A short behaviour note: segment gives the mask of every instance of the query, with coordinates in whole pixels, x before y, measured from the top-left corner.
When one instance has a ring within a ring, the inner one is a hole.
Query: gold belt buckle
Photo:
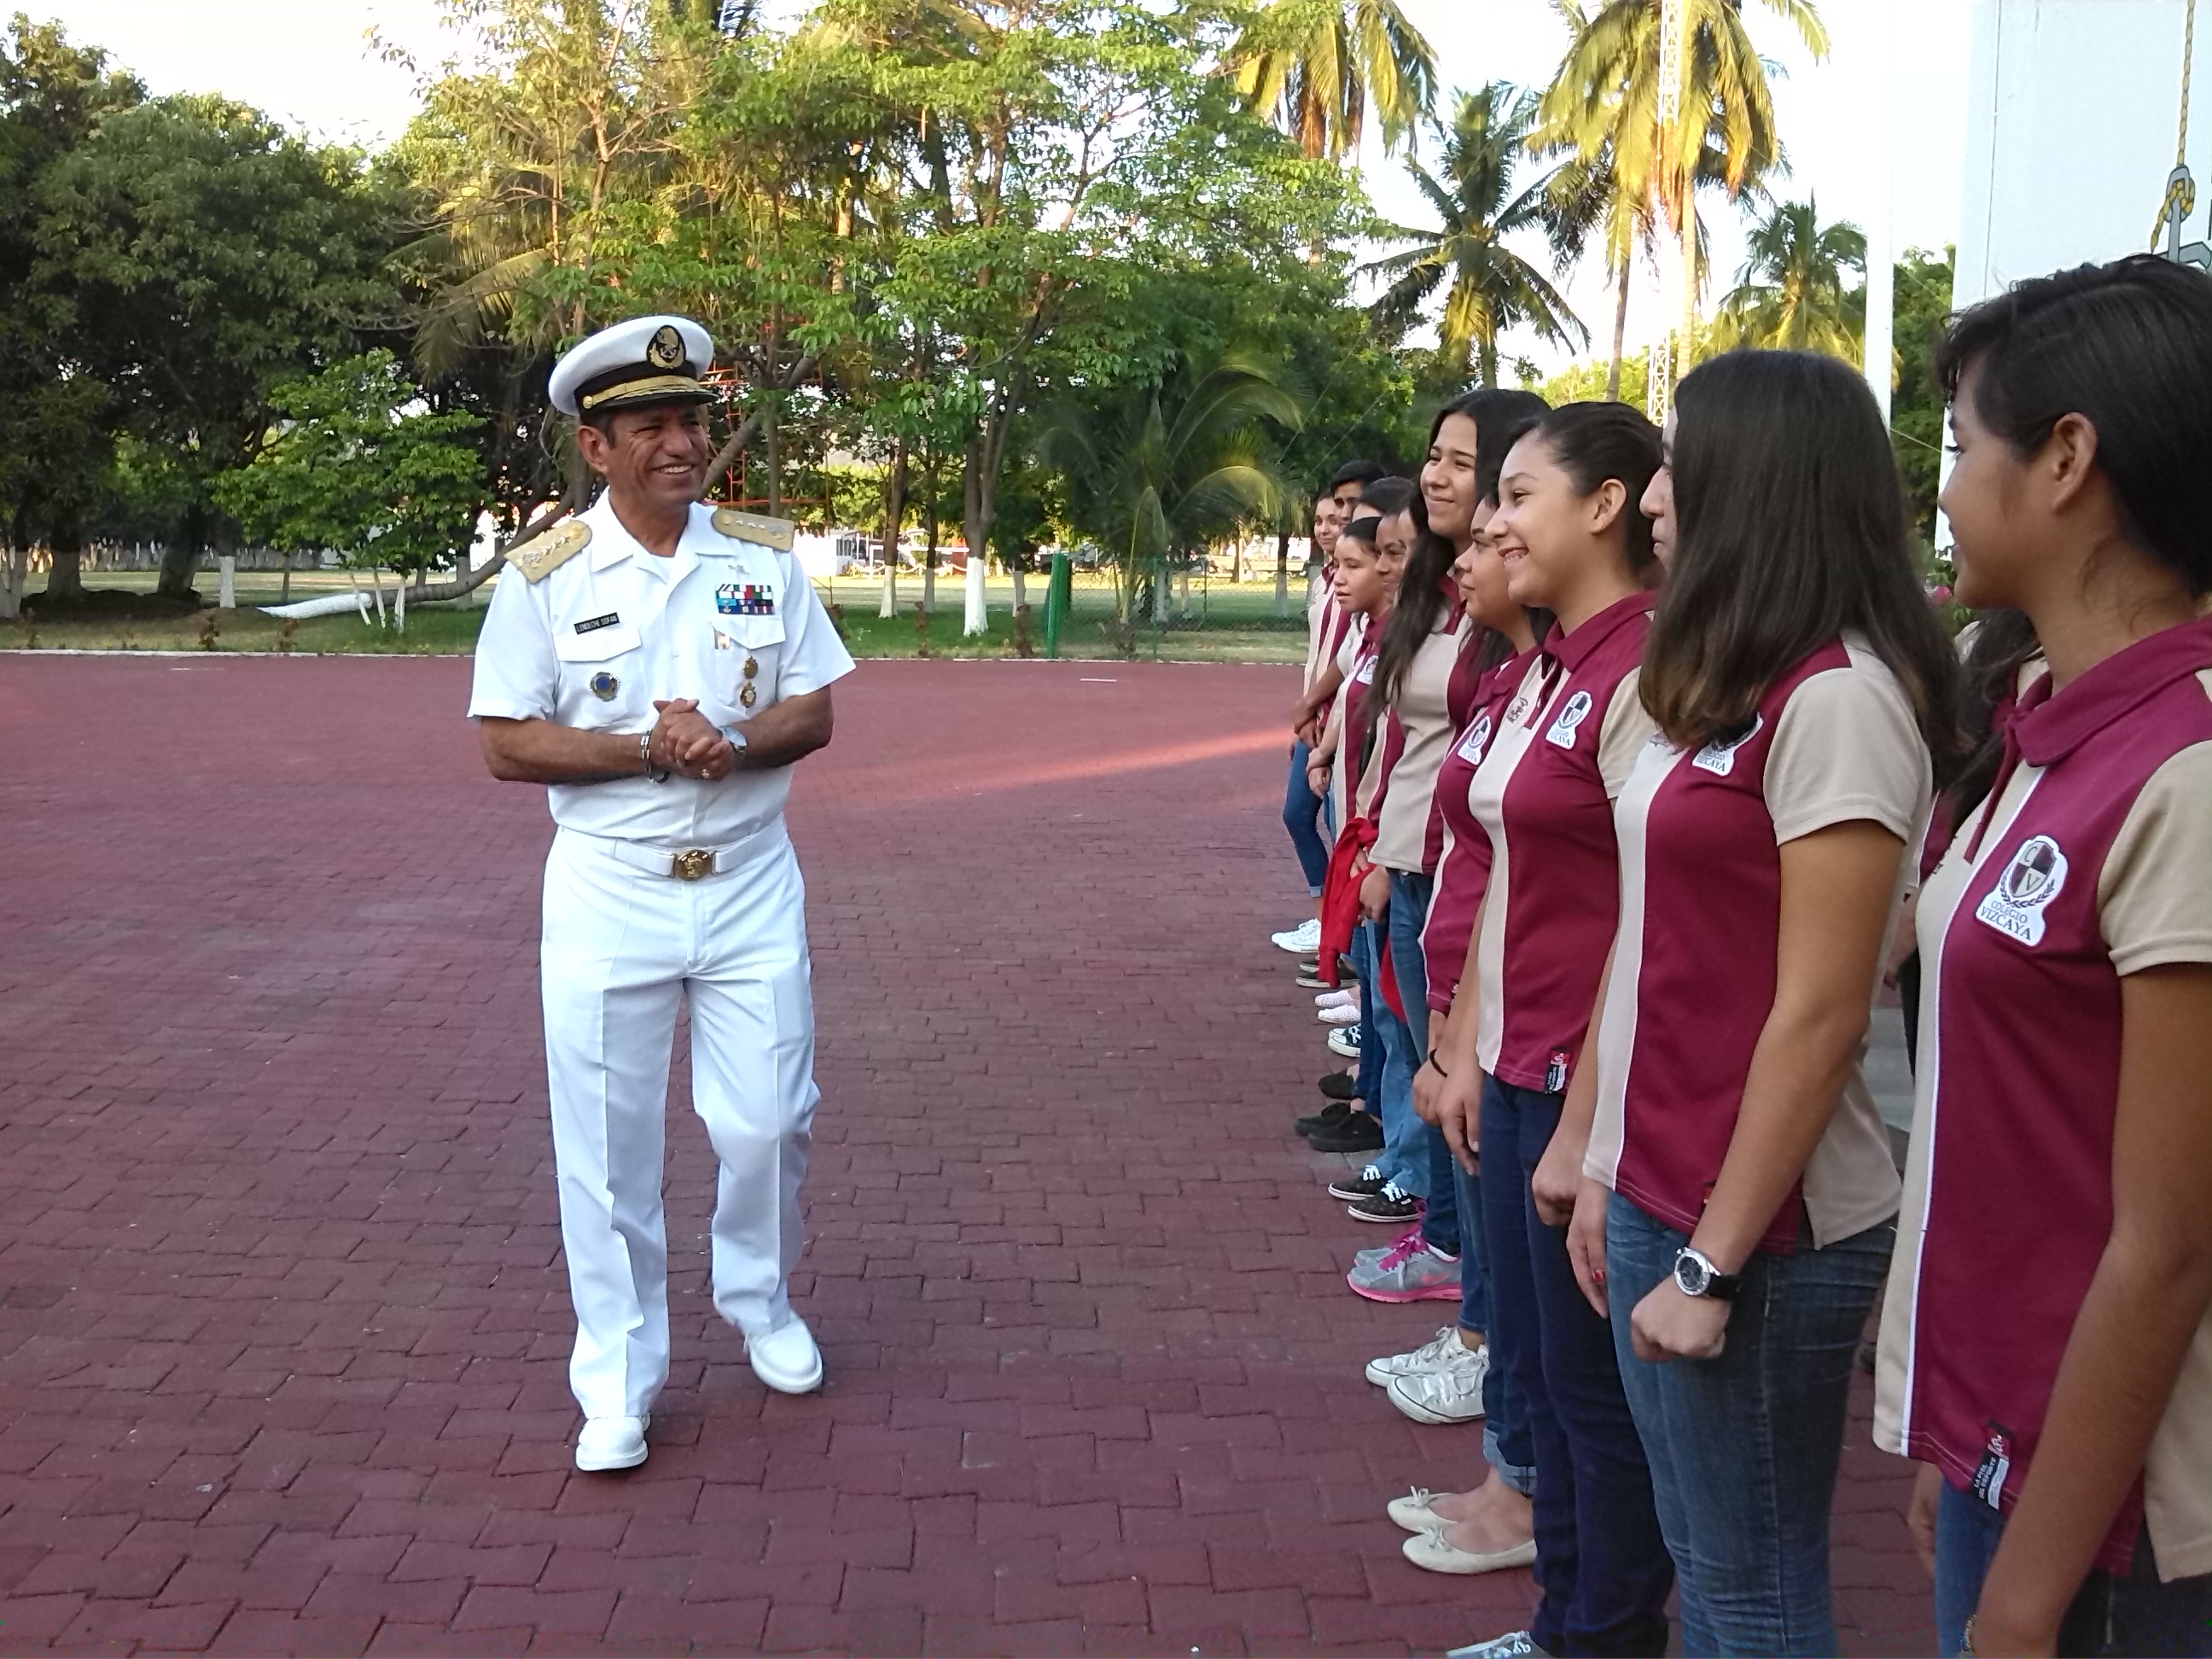
[[[703,849],[688,849],[672,854],[670,873],[675,879],[688,882],[698,880],[713,872],[714,860],[713,853]]]

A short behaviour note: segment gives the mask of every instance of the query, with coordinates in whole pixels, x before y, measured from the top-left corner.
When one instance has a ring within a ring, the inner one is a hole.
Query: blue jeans
[[[1319,827],[1322,802],[1310,788],[1307,774],[1310,747],[1303,741],[1295,741],[1291,751],[1282,817],[1309,886],[1310,896],[1319,897],[1322,891],[1329,860],[1329,850]]]
[[[1613,1339],[1623,1383],[1649,1461],[1660,1523],[1679,1577],[1681,1654],[1687,1659],[1721,1655],[1824,1656],[1839,1651],[1830,1598],[1829,1524],[1856,1352],[1893,1251],[1896,1225],[1889,1221],[1816,1250],[1806,1229],[1793,1255],[1755,1254],[1743,1267],[1743,1287],[1730,1310],[1723,1354],[1710,1361],[1645,1362],[1634,1357],[1630,1319],[1638,1301],[1672,1274],[1674,1260],[1689,1237],[1615,1194],[1607,1211],[1607,1269]]]
[[[1412,1099],[1413,1076],[1425,1058],[1425,1047],[1416,1050],[1416,1038],[1407,1020],[1393,1012],[1377,987],[1367,1000],[1380,1040],[1382,1054],[1380,1114],[1385,1143],[1375,1163],[1401,1190],[1419,1199],[1430,1197],[1430,1159],[1427,1137],[1434,1133],[1414,1115]],[[1425,976],[1415,981],[1418,1000],[1409,994],[1398,949],[1399,917],[1404,908],[1397,901],[1397,882],[1393,878],[1391,905],[1382,921],[1362,924],[1374,934],[1374,950],[1389,950],[1401,998],[1411,1015],[1417,1000],[1424,1030],[1426,1013]],[[1417,957],[1419,920],[1413,922]]]
[[[1534,1458],[1524,1399],[1510,1367],[1498,1360],[1494,1347],[1483,1388],[1485,1458],[1507,1486],[1527,1498],[1534,1489]],[[1464,1247],[1461,1257],[1462,1297],[1459,1328],[1490,1336],[1492,1299],[1489,1255],[1484,1238],[1480,1182],[1453,1158],[1449,1160]]]
[[[2212,1574],[2160,1583],[2147,1533],[2139,1535],[2130,1571],[2125,1575],[2093,1569],[2061,1621],[2057,1652],[2082,1659],[2142,1655],[2146,1659],[2199,1659],[2212,1655]],[[1939,1653],[1948,1659],[1962,1651],[1964,1623],[1975,1608],[2005,1524],[2002,1518],[1979,1499],[1946,1483],[1939,1498],[1936,1528],[1936,1613]]]
[[[1381,1000],[1375,988],[1374,929],[1364,921],[1355,927],[1347,953],[1358,976],[1360,1018],[1358,1028],[1360,1042],[1355,1082],[1356,1093],[1366,1109],[1381,1118],[1383,1048],[1376,1030],[1372,1012]]]
[[[1482,1221],[1491,1267],[1492,1364],[1508,1366],[1523,1396],[1536,1475],[1533,1500],[1539,1602],[1529,1628],[1536,1645],[1553,1655],[1662,1656],[1668,1644],[1666,1606],[1674,1574],[1659,1527],[1644,1450],[1622,1389],[1610,1326],[1583,1299],[1566,1254],[1563,1228],[1547,1227],[1537,1214],[1529,1187],[1533,1172],[1557,1127],[1563,1097],[1517,1087],[1486,1079],[1480,1122]]]

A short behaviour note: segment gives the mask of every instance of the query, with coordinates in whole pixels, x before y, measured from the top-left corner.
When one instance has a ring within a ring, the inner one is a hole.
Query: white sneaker
[[[1314,998],[1316,1007],[1322,1008],[1341,1006],[1358,1006],[1358,994],[1355,988],[1340,988],[1320,992]]]
[[[803,1395],[820,1388],[824,1371],[820,1352],[805,1323],[795,1316],[787,1324],[765,1335],[747,1339],[748,1358],[756,1375],[770,1389],[789,1395]]]
[[[587,1472],[613,1472],[635,1468],[645,1462],[648,1454],[645,1434],[650,1419],[647,1415],[588,1418],[577,1439],[574,1461],[578,1469]]]
[[[1460,1349],[1461,1358],[1453,1358],[1449,1364],[1425,1372],[1395,1376],[1386,1386],[1390,1402],[1403,1414],[1415,1421],[1432,1425],[1456,1425],[1478,1420],[1483,1417],[1482,1389],[1489,1363],[1486,1347],[1474,1350]]]
[[[1395,1378],[1444,1369],[1456,1363],[1455,1355],[1467,1352],[1455,1325],[1440,1328],[1433,1339],[1413,1351],[1376,1358],[1365,1366],[1366,1379],[1377,1387],[1387,1387]]]
[[[1321,940],[1321,925],[1317,918],[1310,918],[1293,929],[1271,935],[1272,942],[1279,948],[1295,955],[1311,956],[1318,950]]]
[[[1518,1631],[1475,1644],[1449,1650],[1445,1659],[1551,1659],[1547,1650],[1535,1644],[1528,1631]]]
[[[1360,1019],[1360,1011],[1356,999],[1348,1004],[1338,1004],[1318,1007],[1316,1015],[1323,1024],[1333,1026],[1357,1025]]]

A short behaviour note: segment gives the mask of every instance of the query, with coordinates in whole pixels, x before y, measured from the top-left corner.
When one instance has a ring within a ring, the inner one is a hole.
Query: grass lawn
[[[466,654],[472,650],[483,613],[482,605],[419,606],[409,611],[404,634],[343,614],[285,623],[252,607],[277,602],[279,579],[274,573],[245,572],[238,577],[239,610],[133,621],[109,618],[0,623],[0,649],[290,651],[302,653]],[[1078,585],[1073,615],[1062,632],[1060,655],[1076,659],[1285,663],[1302,660],[1305,642],[1302,617],[1286,623],[1274,618],[1272,580],[1237,585],[1217,581],[1193,599],[1197,616],[1161,626],[1144,622],[1126,653],[1113,638],[1110,594],[1101,586]],[[900,582],[900,615],[879,618],[880,582],[850,578],[818,585],[856,658],[914,657],[921,646],[914,604],[921,597],[920,581],[909,576]],[[976,640],[962,638],[963,598],[958,578],[941,580],[927,630],[928,654],[957,658],[1002,658],[1017,655],[1011,581],[989,583],[990,632]],[[88,572],[87,589],[151,592],[154,572]],[[291,592],[295,600],[347,589],[344,573],[295,572]],[[1030,654],[1042,655],[1042,580],[1031,579],[1027,634]],[[214,575],[204,572],[198,590],[212,594]]]

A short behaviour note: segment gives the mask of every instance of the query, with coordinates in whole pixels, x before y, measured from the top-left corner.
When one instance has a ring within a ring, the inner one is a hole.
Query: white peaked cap
[[[700,324],[678,315],[655,315],[629,319],[586,337],[558,360],[549,380],[549,398],[559,412],[578,417],[613,409],[668,401],[711,402],[714,395],[699,383],[713,359],[712,338]]]

